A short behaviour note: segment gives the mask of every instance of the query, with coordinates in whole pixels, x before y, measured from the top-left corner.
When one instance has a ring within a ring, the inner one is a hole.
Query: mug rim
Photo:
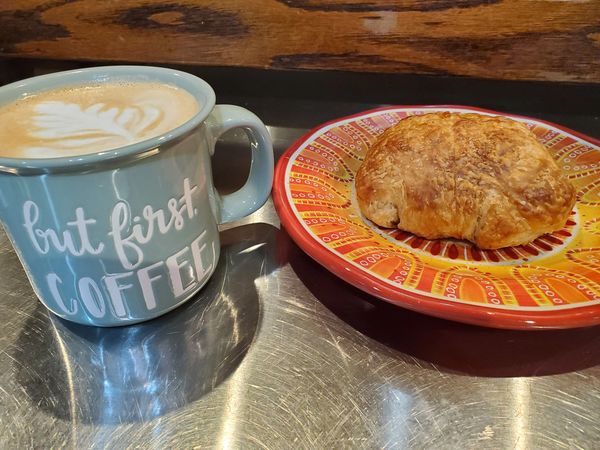
[[[21,95],[27,94],[27,89],[34,86],[33,93],[43,92],[51,89],[93,81],[97,83],[109,82],[113,79],[138,78],[142,81],[159,82],[175,85],[191,94],[199,104],[199,111],[180,125],[154,137],[113,149],[79,155],[48,158],[24,158],[0,157],[0,173],[9,173],[19,175],[25,175],[80,170],[85,167],[97,168],[107,162],[118,160],[137,160],[159,153],[165,145],[179,140],[192,132],[203,123],[215,106],[216,98],[214,91],[208,83],[199,77],[183,71],[164,67],[136,65],[105,65],[57,72],[35,76],[14,82],[0,87],[0,95],[13,91],[15,97],[0,106],[18,100]],[[198,93],[202,93],[207,97],[200,102]],[[43,88],[44,83],[50,83],[49,87]]]

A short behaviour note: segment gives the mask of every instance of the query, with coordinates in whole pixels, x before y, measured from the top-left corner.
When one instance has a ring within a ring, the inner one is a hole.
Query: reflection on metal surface
[[[0,448],[303,448],[480,448],[595,448],[600,440],[600,328],[538,332],[503,331],[468,326],[420,315],[377,300],[339,280],[299,250],[280,226],[271,201],[253,215],[221,228],[222,253],[216,273],[195,299],[159,319],[130,327],[106,329],[84,327],[65,322],[50,315],[37,300],[5,235],[0,236]]]
[[[234,444],[235,440],[236,428],[241,419],[240,415],[243,411],[245,407],[244,402],[245,398],[244,395],[245,385],[247,381],[244,376],[244,371],[242,367],[238,373],[235,379],[230,382],[227,390],[223,416],[221,420],[221,427],[216,436],[217,448],[224,449],[228,449],[235,448]]]
[[[528,441],[530,406],[530,389],[528,380],[524,378],[519,377],[514,379],[511,387],[512,391],[512,397],[514,401],[514,413],[513,430],[514,450],[523,450],[531,448]]]
[[[66,378],[68,384],[69,402],[68,400],[71,417],[71,438],[73,442],[77,442],[77,420],[76,407],[75,388],[73,378],[73,372],[66,348],[59,333],[57,332],[55,324],[53,322],[52,327],[55,334],[56,343],[60,350],[60,354],[65,364]]]

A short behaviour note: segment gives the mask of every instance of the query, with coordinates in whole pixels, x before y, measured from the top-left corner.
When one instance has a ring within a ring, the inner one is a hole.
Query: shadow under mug
[[[38,297],[47,308],[64,319],[83,324],[102,326],[116,326],[144,321],[166,313],[189,299],[204,285],[215,270],[220,251],[217,225],[244,217],[261,207],[270,194],[273,172],[273,155],[271,138],[264,124],[252,113],[240,107],[228,105],[215,105],[215,93],[205,81],[184,72],[164,68],[140,66],[109,66],[62,72],[26,79],[0,88],[0,106],[37,92],[69,86],[121,82],[148,82],[174,85],[192,93],[199,105],[199,111],[182,125],[160,136],[112,150],[96,153],[45,159],[23,159],[0,157],[0,219]],[[244,186],[231,194],[219,196],[214,187],[210,161],[218,137],[231,128],[244,128],[251,143],[252,158],[249,176]]]

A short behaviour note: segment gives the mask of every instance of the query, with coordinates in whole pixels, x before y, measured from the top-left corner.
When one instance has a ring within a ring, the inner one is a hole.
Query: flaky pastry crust
[[[502,117],[442,112],[408,117],[388,129],[373,143],[356,175],[356,191],[360,209],[367,218],[383,227],[395,227],[429,239],[448,238],[466,239],[483,249],[493,249],[528,243],[543,234],[552,232],[563,227],[576,199],[575,189],[534,134],[522,123]]]

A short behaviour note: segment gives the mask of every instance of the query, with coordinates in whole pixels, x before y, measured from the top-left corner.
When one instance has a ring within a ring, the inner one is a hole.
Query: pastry
[[[527,127],[521,123],[507,118],[474,114],[441,112],[408,117],[386,130],[369,148],[355,180],[358,203],[363,215],[381,227],[396,227],[428,239],[452,238],[469,240],[482,249],[493,249],[528,243],[541,235],[555,231],[563,227],[574,205],[576,197],[575,189],[544,147]]]

